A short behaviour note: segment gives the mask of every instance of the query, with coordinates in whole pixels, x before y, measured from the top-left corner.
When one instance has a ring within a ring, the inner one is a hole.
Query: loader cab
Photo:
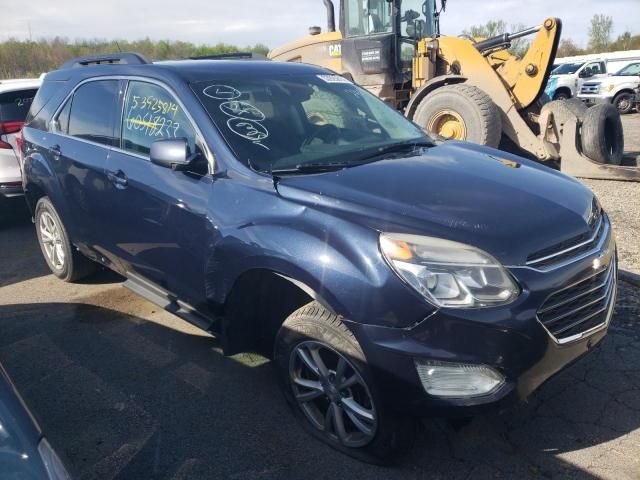
[[[437,19],[436,0],[341,0],[340,30],[343,34],[341,49],[343,73],[350,75],[354,82],[361,85],[390,104],[396,106],[404,100],[397,95],[402,95],[403,86],[410,84],[412,63],[418,41],[427,37],[432,38],[437,36]]]

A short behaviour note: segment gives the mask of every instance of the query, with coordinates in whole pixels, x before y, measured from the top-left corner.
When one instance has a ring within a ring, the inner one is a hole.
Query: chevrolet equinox
[[[271,358],[286,398],[307,431],[339,450],[366,461],[385,462],[409,447],[417,415],[467,418],[488,407],[500,408],[531,393],[543,382],[597,345],[606,334],[616,297],[616,249],[609,219],[592,193],[575,179],[512,154],[463,142],[434,139],[365,90],[330,71],[303,64],[254,61],[198,60],[151,63],[135,53],[73,60],[47,75],[34,101],[23,132],[24,188],[44,258],[54,275],[71,283],[102,265],[126,277],[125,286],[171,312],[217,335],[226,354],[256,350]]]

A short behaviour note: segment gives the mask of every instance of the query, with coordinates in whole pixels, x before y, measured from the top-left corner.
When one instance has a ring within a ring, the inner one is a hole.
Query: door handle
[[[107,176],[108,180],[116,186],[116,188],[122,189],[126,188],[128,184],[128,180],[125,174],[121,169],[115,172],[107,171]]]
[[[51,153],[52,158],[54,161],[58,161],[60,159],[61,155],[61,150],[60,146],[56,144],[49,148],[49,152]]]

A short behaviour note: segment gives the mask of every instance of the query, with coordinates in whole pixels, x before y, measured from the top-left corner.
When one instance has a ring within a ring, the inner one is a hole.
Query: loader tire
[[[502,132],[501,117],[498,108],[488,95],[480,89],[474,86],[462,84],[442,86],[430,93],[419,103],[413,118],[415,122],[427,131],[446,138],[467,141],[493,147],[499,146]]]
[[[623,129],[619,113],[615,106],[608,104],[599,104],[588,109],[582,122],[581,141],[583,153],[592,160],[598,163],[620,165],[622,161],[624,149],[624,142]]]

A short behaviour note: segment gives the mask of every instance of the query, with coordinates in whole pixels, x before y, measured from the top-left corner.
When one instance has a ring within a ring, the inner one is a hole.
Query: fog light
[[[417,371],[425,391],[431,395],[441,397],[472,397],[484,395],[494,392],[504,384],[504,378],[500,373],[489,367],[484,365],[461,364],[415,359]]]

